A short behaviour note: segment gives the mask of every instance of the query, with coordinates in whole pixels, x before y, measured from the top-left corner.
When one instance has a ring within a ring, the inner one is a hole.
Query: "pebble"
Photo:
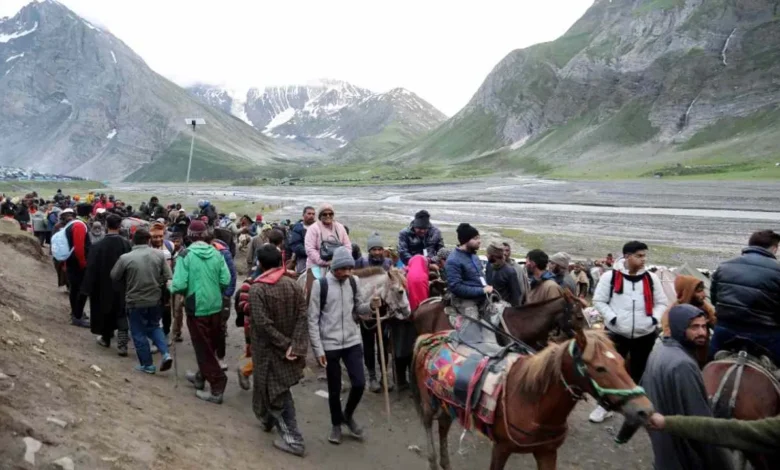
[[[407,449],[410,451],[420,454],[422,452],[421,448],[417,445],[409,445]]]
[[[21,316],[14,310],[12,308],[11,311],[12,319],[17,322],[21,322],[22,320]]]
[[[102,387],[98,382],[94,381],[91,381],[88,383],[94,386],[99,389],[102,389]]]
[[[15,343],[12,340],[8,339],[10,340],[6,340],[6,344],[10,346],[14,346]]]
[[[118,457],[101,457],[101,460],[105,462],[111,462],[111,463],[115,462],[120,458]]]
[[[315,395],[327,399],[329,398],[329,395],[327,391],[321,390],[317,390],[316,392],[315,390]]]
[[[22,439],[26,446],[25,455],[24,457],[25,461],[31,464],[35,465],[35,454],[42,446],[41,442],[29,436]]]
[[[91,369],[95,372],[97,373],[101,373],[102,371],[102,369],[96,365],[91,365],[90,368]]]
[[[67,457],[63,457],[53,462],[54,465],[64,470],[74,470],[75,468],[74,462],[73,462],[71,458]]]
[[[61,427],[62,429],[66,428],[68,424],[67,422],[57,418],[52,417],[48,417],[46,422],[49,422]]]
[[[41,345],[44,345],[46,342],[47,341],[43,338],[39,338],[38,341]]]
[[[33,350],[43,355],[47,354],[48,353],[44,350],[36,346],[33,346]]]

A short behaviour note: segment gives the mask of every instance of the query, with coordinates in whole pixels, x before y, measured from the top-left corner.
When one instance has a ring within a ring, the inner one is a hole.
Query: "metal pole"
[[[193,153],[194,148],[195,132],[196,125],[193,120],[192,129],[193,133],[192,136],[189,157],[187,172],[185,190],[185,197],[189,192],[189,184],[191,168]]]

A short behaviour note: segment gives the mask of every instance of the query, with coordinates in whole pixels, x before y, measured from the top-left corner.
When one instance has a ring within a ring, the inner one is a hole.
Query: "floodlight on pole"
[[[185,194],[189,193],[189,184],[191,168],[194,146],[195,135],[196,125],[205,125],[205,119],[201,118],[185,118],[185,124],[189,126],[190,124],[192,127],[192,136],[189,157],[186,179],[185,190]]]

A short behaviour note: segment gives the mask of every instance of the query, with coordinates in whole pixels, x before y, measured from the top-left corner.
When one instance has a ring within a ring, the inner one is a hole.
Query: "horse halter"
[[[574,361],[576,375],[587,380],[595,393],[594,399],[604,408],[608,410],[619,410],[629,401],[635,397],[646,396],[645,390],[640,386],[636,386],[631,389],[613,389],[601,387],[589,374],[580,350],[576,343],[576,340],[571,340],[568,349],[570,354]],[[581,400],[585,399],[583,389],[575,385],[569,385],[561,372],[561,379],[565,388],[575,400]],[[613,403],[606,398],[610,396],[619,397],[618,403]]]

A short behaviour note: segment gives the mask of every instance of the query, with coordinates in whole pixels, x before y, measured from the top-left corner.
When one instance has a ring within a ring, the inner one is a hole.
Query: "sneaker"
[[[162,359],[162,361],[160,367],[160,371],[163,372],[168,370],[172,367],[173,361],[173,360],[170,354],[165,354]]]
[[[106,348],[110,348],[110,343],[106,342],[102,337],[103,336],[97,336],[96,339],[96,344],[102,347]]]
[[[223,404],[223,395],[221,394],[217,395],[213,395],[211,392],[203,390],[196,390],[195,396],[200,399],[211,403],[218,404]]]
[[[346,425],[351,435],[355,438],[359,440],[363,440],[364,434],[363,429],[357,424],[353,417],[346,421]]]
[[[382,389],[382,388],[379,382],[376,378],[370,378],[369,381],[369,391],[375,393],[379,393]]]
[[[73,317],[71,319],[71,325],[84,328],[88,328],[90,327],[90,323],[88,319],[83,317],[80,319]]]
[[[150,350],[151,354],[155,354],[159,353],[159,348],[158,350],[157,346],[152,344],[151,346],[150,344]]]
[[[607,410],[600,406],[593,410],[589,416],[589,421],[593,423],[601,423],[607,419],[613,416],[613,412]]]
[[[219,364],[222,371],[224,372],[229,370],[229,366],[222,360],[218,360]]]
[[[237,372],[238,382],[241,389],[245,390],[249,390],[250,388],[250,384],[249,377],[245,376],[244,375],[242,371],[241,367],[237,367],[236,372]]]
[[[151,375],[156,373],[157,368],[153,365],[145,366],[139,364],[135,366],[135,370],[146,373]]]
[[[304,457],[304,448],[298,446],[294,447],[290,445],[281,439],[276,439],[272,442],[274,447],[280,450],[299,457]]]
[[[128,350],[126,346],[122,346],[117,348],[117,355],[121,357],[127,357],[128,355]]]
[[[276,424],[276,420],[274,418],[270,418],[268,419],[264,419],[262,422],[264,432],[268,433],[272,432]]]
[[[328,442],[335,445],[340,445],[342,437],[342,433],[341,426],[333,426],[328,437]]]
[[[194,385],[197,390],[203,390],[205,387],[205,380],[196,372],[187,371],[185,375],[185,379]]]

